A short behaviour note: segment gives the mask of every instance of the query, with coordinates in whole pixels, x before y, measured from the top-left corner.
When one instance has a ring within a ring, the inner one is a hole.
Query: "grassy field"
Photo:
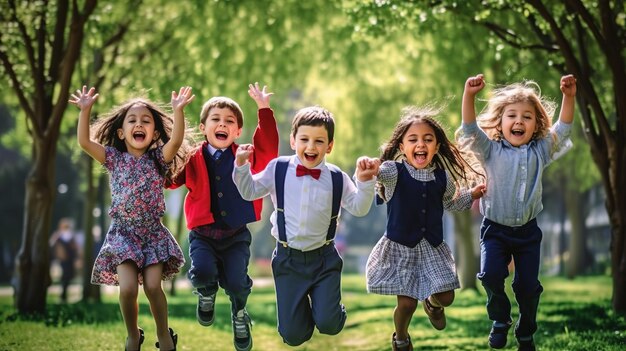
[[[535,336],[539,350],[595,350],[626,350],[626,323],[624,319],[613,314],[610,308],[611,285],[610,278],[602,276],[568,280],[560,278],[544,278],[543,283],[545,288],[539,310],[539,330]],[[49,296],[50,302],[46,317],[37,318],[24,318],[15,316],[10,296],[0,297],[0,350],[122,350],[125,333],[115,294],[106,294],[102,304],[56,304],[58,296]],[[393,331],[392,313],[396,297],[366,294],[363,276],[348,275],[344,278],[343,301],[348,311],[348,319],[344,330],[337,336],[314,334],[312,340],[299,347],[293,348],[284,345],[276,330],[275,299],[273,286],[254,288],[247,307],[253,319],[254,350],[372,350],[390,350],[390,338]],[[446,310],[449,326],[442,332],[433,330],[419,305],[411,325],[410,331],[416,350],[487,350],[487,336],[490,326],[484,306],[485,298],[482,288],[478,291],[459,291],[454,304]],[[170,324],[179,335],[178,350],[233,350],[228,298],[220,292],[217,299],[215,324],[208,328],[200,326],[195,319],[195,296],[185,289],[176,296],[169,296]],[[143,350],[154,350],[155,330],[145,296],[140,294],[140,326],[147,332]],[[516,350],[514,338],[510,336],[506,350]]]

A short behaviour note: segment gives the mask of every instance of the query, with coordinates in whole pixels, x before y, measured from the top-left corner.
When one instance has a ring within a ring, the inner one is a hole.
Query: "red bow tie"
[[[314,179],[318,180],[321,174],[321,169],[311,169],[307,168],[300,164],[298,164],[296,168],[296,176],[299,177],[306,175],[311,175]]]

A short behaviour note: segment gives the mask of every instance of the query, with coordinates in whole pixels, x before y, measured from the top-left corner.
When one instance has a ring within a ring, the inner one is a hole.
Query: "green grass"
[[[543,278],[544,289],[538,316],[539,330],[535,336],[538,349],[544,351],[555,350],[626,350],[626,321],[610,311],[611,282],[609,277],[601,276],[568,280],[560,278]],[[115,294],[105,295],[102,304],[75,304],[61,305],[51,302],[45,317],[28,318],[15,316],[11,297],[0,297],[0,350],[122,350],[125,332]],[[344,330],[337,337],[315,334],[311,340],[300,347],[292,348],[284,345],[276,330],[275,299],[273,287],[254,288],[247,307],[254,321],[253,332],[255,350],[389,350],[393,330],[392,311],[395,305],[395,297],[366,294],[363,276],[345,275],[343,290],[343,301],[348,311],[348,319]],[[431,327],[419,305],[411,324],[410,331],[416,350],[487,350],[487,336],[490,326],[484,306],[485,298],[481,287],[478,291],[458,291],[454,304],[446,310],[448,325],[444,331],[437,331]],[[228,298],[221,292],[217,299],[215,324],[208,328],[200,326],[195,319],[195,296],[185,289],[176,296],[169,296],[170,324],[179,335],[178,350],[233,350]],[[140,326],[147,332],[143,350],[154,350],[155,328],[145,296],[140,294]],[[511,332],[506,350],[516,350],[516,345]],[[56,301],[58,297],[49,296],[50,301]]]

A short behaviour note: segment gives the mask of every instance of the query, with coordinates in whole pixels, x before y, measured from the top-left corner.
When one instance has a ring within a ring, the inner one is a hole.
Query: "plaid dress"
[[[445,241],[436,247],[432,246],[427,240],[423,239],[413,248],[402,245],[383,236],[374,247],[368,259],[366,267],[367,292],[385,295],[403,295],[422,301],[432,294],[456,289],[460,286],[451,250]],[[457,190],[455,184],[447,174],[446,189],[442,199],[445,210],[461,210],[470,209],[472,202],[471,193],[466,189]],[[400,192],[405,184],[398,184],[398,171],[393,161],[386,161],[381,165],[378,177],[379,182],[384,186],[384,198],[388,201],[393,195],[396,190]],[[416,169],[404,161],[402,161],[412,177],[420,181],[435,181],[434,166],[423,169]]]

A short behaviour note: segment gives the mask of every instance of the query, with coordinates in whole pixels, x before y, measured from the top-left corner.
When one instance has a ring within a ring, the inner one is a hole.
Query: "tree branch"
[[[544,20],[548,23],[560,50],[564,57],[568,69],[576,76],[578,84],[583,92],[588,97],[588,101],[593,111],[599,126],[602,131],[602,135],[607,136],[611,136],[611,130],[597,95],[589,79],[590,77],[583,74],[583,72],[570,44],[559,26],[556,22],[554,18],[544,5],[541,0],[528,0],[528,3],[535,8]]]
[[[518,49],[522,49],[535,50],[535,49],[544,50],[553,53],[559,50],[555,46],[535,44],[524,45],[517,35],[513,32],[507,29],[502,27],[495,23],[485,21],[487,22],[476,22],[482,25],[488,29],[506,43],[511,46]]]
[[[564,0],[567,5],[566,8],[571,8],[570,14],[571,13],[580,17],[587,26],[590,31],[598,43],[601,49],[605,52],[606,45],[606,41],[594,19],[583,3],[579,0]]]
[[[60,73],[58,82],[60,87],[58,97],[52,111],[52,122],[53,126],[50,130],[58,129],[64,112],[68,103],[71,80],[74,70],[80,54],[84,36],[85,23],[94,10],[97,4],[97,0],[86,0],[82,11],[79,11],[77,0],[72,0],[72,14],[70,22],[70,31],[64,56],[61,62]]]
[[[48,75],[52,81],[57,81],[60,70],[60,66],[63,55],[63,49],[65,45],[65,29],[67,22],[69,4],[67,0],[57,0],[57,6],[56,17],[57,19],[53,34],[53,41],[51,47],[50,65],[49,68]]]

